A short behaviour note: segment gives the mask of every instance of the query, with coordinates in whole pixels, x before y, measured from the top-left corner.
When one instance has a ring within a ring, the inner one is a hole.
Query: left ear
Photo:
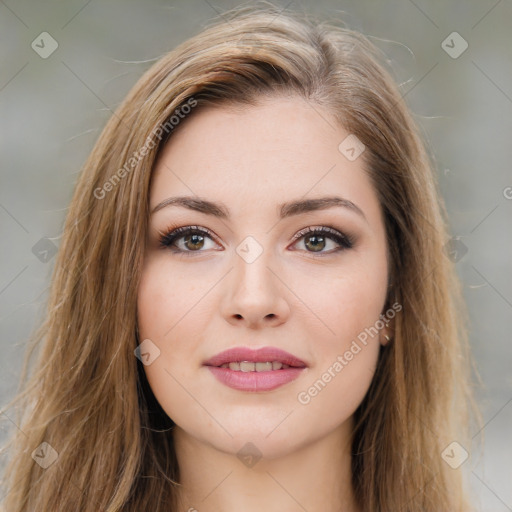
[[[381,344],[381,345],[385,346],[387,345],[392,341],[393,337],[391,330],[389,327],[385,327],[380,331],[379,336],[379,340]]]
[[[394,319],[389,319],[382,328],[379,332],[379,341],[381,345],[385,346],[391,343],[394,337]]]
[[[392,306],[391,298],[393,291],[393,284],[390,276],[389,278],[388,287],[388,294],[382,314],[381,313],[380,318],[384,323],[383,327],[379,331],[379,341],[382,346],[386,346],[392,342],[394,338],[395,330],[395,318],[396,312],[394,312],[393,316],[388,317],[388,311],[394,310],[396,301]]]

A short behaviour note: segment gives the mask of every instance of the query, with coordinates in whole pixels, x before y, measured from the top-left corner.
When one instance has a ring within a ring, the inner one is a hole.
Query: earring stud
[[[384,336],[387,342],[389,343],[390,341],[390,337],[388,335],[384,334]]]

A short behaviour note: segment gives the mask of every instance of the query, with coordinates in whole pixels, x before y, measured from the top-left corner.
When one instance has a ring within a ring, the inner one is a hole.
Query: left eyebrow
[[[336,196],[323,197],[303,200],[302,199],[284,203],[279,205],[279,212],[280,219],[320,210],[323,210],[335,207],[342,207],[353,211],[367,221],[365,214],[356,204],[347,199]],[[214,202],[201,198],[186,196],[179,196],[165,199],[156,205],[151,212],[151,215],[166,207],[173,206],[186,208],[223,219],[227,220],[230,216],[229,209],[222,202]]]

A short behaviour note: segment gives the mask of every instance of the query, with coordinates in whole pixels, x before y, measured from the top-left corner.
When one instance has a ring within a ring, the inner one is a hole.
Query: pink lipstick
[[[296,379],[307,366],[305,362],[289,353],[275,347],[264,347],[257,349],[252,349],[245,347],[237,347],[221,352],[203,363],[220,382],[234,389],[255,392],[272,390]]]

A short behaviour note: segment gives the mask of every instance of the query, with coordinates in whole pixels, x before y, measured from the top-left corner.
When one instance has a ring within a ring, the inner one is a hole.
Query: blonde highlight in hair
[[[138,343],[136,301],[147,233],[149,188],[153,166],[167,136],[154,143],[155,136],[183,104],[195,105],[167,134],[171,137],[199,108],[256,104],[263,96],[298,95],[312,106],[325,107],[344,128],[358,137],[366,146],[363,157],[383,210],[389,249],[390,278],[387,308],[396,301],[403,307],[395,318],[392,342],[381,348],[376,372],[368,393],[356,411],[352,455],[352,481],[359,506],[365,511],[437,512],[470,510],[460,470],[451,469],[440,454],[454,440],[469,449],[468,426],[471,417],[470,360],[462,295],[452,262],[446,257],[444,247],[448,239],[447,223],[432,164],[418,130],[389,72],[379,62],[380,52],[362,34],[326,23],[314,23],[305,16],[284,13],[266,2],[263,6],[240,8],[223,14],[223,18],[160,59],[139,80],[106,125],[81,172],[68,213],[53,275],[47,314],[26,356],[21,379],[23,388],[12,403],[21,403],[23,412],[16,420],[19,430],[13,435],[11,460],[5,472],[4,510],[12,512],[71,510],[116,512],[177,510],[178,467],[171,432],[173,425],[152,394],[140,361],[133,355]],[[43,470],[30,455],[44,441],[59,453],[55,463]],[[37,359],[27,381],[31,357],[37,348]]]

